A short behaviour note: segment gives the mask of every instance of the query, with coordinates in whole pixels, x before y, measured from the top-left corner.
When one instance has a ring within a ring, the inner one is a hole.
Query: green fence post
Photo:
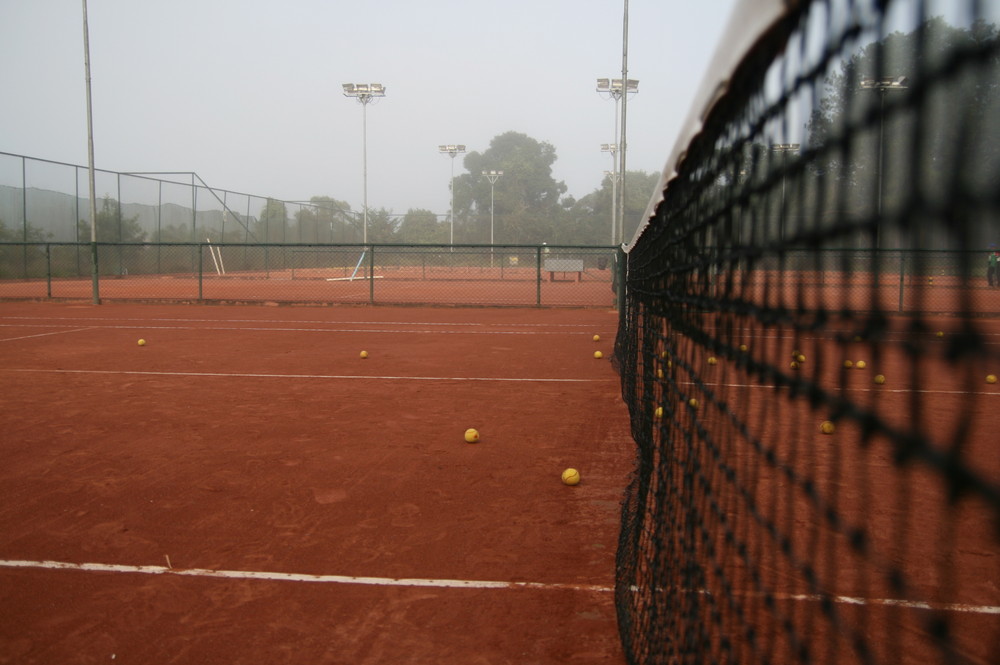
[[[204,246],[199,243],[198,248],[197,270],[198,280],[197,278],[198,286],[198,299],[199,301],[203,300],[203,256]]]
[[[899,272],[900,276],[899,287],[899,293],[898,310],[901,314],[904,310],[904,297],[905,281],[906,259],[905,250],[900,250],[899,259]]]
[[[371,246],[369,249],[369,304],[374,304],[374,270],[375,264],[374,259],[375,251],[375,247]]]
[[[536,306],[541,306],[542,276],[542,247],[539,245],[536,249]]]
[[[52,291],[51,252],[51,246],[47,243],[45,246],[46,274],[47,290],[47,298],[52,298]]]

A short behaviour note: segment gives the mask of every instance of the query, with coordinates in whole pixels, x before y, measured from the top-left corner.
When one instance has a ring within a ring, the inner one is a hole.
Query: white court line
[[[83,571],[96,572],[129,573],[257,580],[383,586],[453,588],[476,589],[513,589],[518,588],[575,590],[601,592],[612,592],[612,587],[586,584],[488,581],[472,580],[367,577],[248,571],[171,568],[160,566],[153,566],[89,563],[72,563],[53,561],[0,560],[0,567]]]
[[[476,589],[540,589],[575,590],[607,593],[613,591],[612,587],[588,584],[523,582],[418,578],[396,578],[247,571],[173,568],[172,567],[91,563],[73,563],[45,560],[41,561],[21,560],[0,560],[0,567],[136,574],[166,575],[253,580],[382,586]],[[774,599],[810,602],[821,602],[825,600],[840,604],[871,606],[877,605],[901,607],[909,609],[1000,615],[1000,606],[953,603],[937,603],[881,598],[865,598],[846,596],[824,596],[817,594],[780,594],[771,594]]]
[[[228,319],[221,321],[214,319],[184,318],[157,318],[153,319],[143,318],[97,317],[39,317],[17,316],[0,316],[0,320],[58,321],[132,321],[144,323],[157,322],[216,323],[266,323],[277,324],[284,323],[329,325],[333,324],[342,325],[381,325],[404,326],[455,326],[478,327],[496,326],[505,327],[552,327],[593,328],[595,324],[539,323],[496,322],[492,323],[472,322],[426,322],[404,321],[350,321],[308,320]]]
[[[39,373],[118,375],[159,376],[190,377],[253,378],[306,379],[337,379],[415,381],[474,381],[562,383],[580,383],[603,382],[613,380],[617,381],[616,377],[600,379],[554,378],[499,377],[452,377],[333,375],[288,374],[240,373],[185,372],[111,370],[83,370],[28,368],[0,368],[0,372]]]
[[[844,391],[855,392],[868,392],[891,393],[913,394],[958,395],[963,396],[976,395],[995,396],[1000,397],[1000,391],[993,392],[989,391],[934,390],[924,389],[893,389],[881,387],[877,388],[847,387]],[[727,383],[723,384],[703,382],[703,384],[715,388],[736,388],[778,390],[778,386],[763,384],[741,384]],[[695,382],[686,381],[677,383],[677,385],[688,386],[698,386]],[[784,390],[788,388],[787,384],[779,389]]]
[[[87,331],[97,329],[94,327],[86,327],[84,328],[78,328],[67,330],[63,330],[51,332],[7,338],[0,338],[0,342],[13,341],[48,336],[66,334],[74,332]],[[15,326],[18,327],[25,327],[23,326]]]
[[[488,330],[410,330],[355,328],[299,328],[277,327],[189,326],[119,325],[110,326],[93,326],[79,330],[178,330],[201,331],[240,331],[263,332],[303,332],[326,333],[368,333],[391,334],[432,334],[439,335],[446,334],[457,335],[462,334],[485,335],[567,335],[565,331],[536,331],[532,330],[518,331]],[[0,327],[44,327],[51,328],[57,324],[0,324]]]
[[[807,602],[831,602],[839,604],[870,606],[890,606],[921,610],[984,614],[1000,614],[1000,606],[957,603],[938,603],[886,598],[867,598],[837,595],[770,593],[770,597],[776,600],[785,600]],[[735,592],[740,596],[745,597],[764,598],[767,594],[760,592]],[[713,595],[712,591],[705,589],[692,591],[699,595]],[[638,592],[640,587],[633,585],[629,589],[634,593]],[[656,591],[665,591],[663,588]]]

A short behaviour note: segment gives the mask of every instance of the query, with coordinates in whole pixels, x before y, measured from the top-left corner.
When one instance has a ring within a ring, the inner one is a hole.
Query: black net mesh
[[[638,447],[637,468],[623,507],[616,594],[623,643],[629,663],[1000,663],[1000,416],[1000,276],[988,272],[1000,241],[1000,55],[995,2],[801,2],[756,42],[689,147],[650,223],[628,250],[626,292],[615,356]]]

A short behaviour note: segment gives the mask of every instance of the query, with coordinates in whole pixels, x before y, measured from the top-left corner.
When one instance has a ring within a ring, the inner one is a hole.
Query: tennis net
[[[981,1],[812,1],[739,4],[729,30],[636,237],[627,246],[625,292],[615,356],[637,446],[637,465],[623,504],[616,591],[620,631],[629,663],[995,663],[1000,637],[1000,395],[1000,276],[993,267],[1000,237],[1000,49],[998,5]],[[935,285],[931,250],[955,250],[958,260]],[[952,306],[945,316],[926,305],[944,287]]]

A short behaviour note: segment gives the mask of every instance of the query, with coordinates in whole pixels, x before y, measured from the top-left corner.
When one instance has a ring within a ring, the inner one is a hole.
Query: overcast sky
[[[368,205],[404,213],[412,207],[448,212],[451,159],[438,151],[439,144],[465,144],[468,151],[485,151],[496,135],[513,130],[552,144],[558,157],[553,173],[577,199],[597,189],[612,160],[599,146],[614,141],[614,103],[595,92],[596,77],[621,78],[623,0],[232,0],[88,0],[96,167],[116,171],[195,171],[212,187],[294,201],[325,194],[346,201],[357,210],[362,204],[362,106],[343,95],[341,83],[379,82],[386,86],[387,97],[368,107]],[[0,0],[0,151],[85,165],[87,156],[82,6],[81,0]],[[630,0],[629,77],[641,81],[628,106],[629,168],[660,173],[735,0]],[[460,155],[454,163],[456,176],[464,171]]]

